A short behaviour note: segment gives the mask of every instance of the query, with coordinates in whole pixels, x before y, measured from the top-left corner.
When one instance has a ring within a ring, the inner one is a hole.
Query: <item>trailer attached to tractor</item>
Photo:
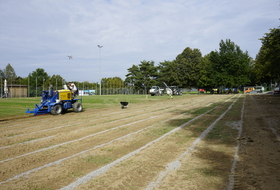
[[[42,95],[41,102],[40,104],[36,104],[34,110],[27,109],[26,113],[34,113],[34,116],[42,114],[47,114],[58,115],[62,113],[65,113],[67,110],[72,108],[75,112],[81,112],[83,108],[82,105],[82,99],[77,99],[73,98],[75,97],[70,90],[61,90],[53,91],[51,86],[50,85],[49,91],[43,91]]]

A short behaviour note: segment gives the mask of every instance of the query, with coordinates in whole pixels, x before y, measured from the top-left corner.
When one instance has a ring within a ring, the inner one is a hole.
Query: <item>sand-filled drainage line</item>
[[[152,141],[138,149],[114,161],[109,164],[102,167],[96,170],[95,170],[88,174],[80,178],[74,182],[64,187],[60,189],[62,190],[68,190],[73,189],[84,183],[85,183],[97,176],[104,173],[108,170],[115,165],[128,158],[134,155],[147,148],[153,144],[159,141],[169,135],[179,130],[195,120],[203,116],[209,112],[215,109],[217,106],[200,115],[194,118],[180,126],[172,130],[158,138]]]
[[[229,106],[227,110],[216,119],[201,135],[193,142],[192,146],[191,146],[182,154],[174,161],[168,164],[165,171],[161,172],[160,173],[157,178],[156,181],[151,182],[146,189],[147,190],[151,190],[155,188],[163,179],[167,174],[174,170],[176,170],[180,168],[181,166],[181,160],[194,149],[199,142],[209,133],[219,120],[221,120],[227,112],[231,109],[234,104],[238,99],[240,96],[239,94],[239,97]],[[186,125],[184,124],[181,126],[183,127]]]
[[[28,135],[41,132],[50,131],[50,130],[62,128],[84,123],[85,122],[81,122],[79,123],[71,124],[60,126],[54,128],[38,131],[30,133],[24,134],[16,135],[9,137],[4,137],[7,138],[11,138],[26,135]],[[20,143],[12,145],[1,147],[0,148],[0,149],[11,148],[9,147],[15,146],[21,144],[32,143],[41,140],[47,139],[49,138],[57,136],[55,135],[53,136],[40,138],[40,139],[33,140],[27,141],[29,142]],[[106,123],[107,124],[124,120],[130,119],[136,117],[143,116],[151,113],[145,113],[143,114],[134,116],[127,118],[120,119]],[[177,106],[170,108],[171,107],[164,108],[164,110],[165,111],[173,109],[177,108],[176,107]],[[80,131],[87,129],[89,128],[82,128],[84,129],[80,129],[71,131],[71,132]],[[195,104],[190,106],[188,107],[190,108],[197,105],[198,104]],[[163,110],[159,110],[157,111],[153,111],[153,113],[161,111],[163,111]],[[93,119],[96,120],[100,120],[98,119]],[[4,139],[5,138],[0,138],[0,139]],[[92,121],[94,120],[89,120]],[[117,113],[116,111],[115,113]],[[0,162],[1,164],[1,160]]]
[[[154,123],[154,125],[147,127],[138,131],[139,132],[134,132],[130,134],[124,136],[111,141],[107,143],[102,144],[88,150],[83,151],[77,154],[71,156],[45,165],[28,171],[20,174],[11,178],[10,178],[5,181],[0,182],[0,184],[7,183],[5,182],[11,181],[18,178],[23,176],[28,175],[31,173],[47,167],[49,167],[53,165],[58,164],[63,161],[87,152],[89,151],[100,147],[111,143],[117,140],[119,140],[133,134],[138,133],[143,130],[146,129],[147,129],[155,125]],[[198,116],[195,118],[186,123],[186,125],[195,120],[196,119],[200,118],[200,117],[216,108],[217,106],[210,110],[199,116]],[[174,118],[187,114],[188,113],[185,113],[178,116],[175,116],[166,120],[165,120],[160,123],[166,122]],[[59,146],[63,144],[59,144],[52,147],[46,148],[47,149],[53,148]],[[115,128],[114,129],[118,128],[129,125],[130,124],[126,124]],[[100,134],[104,132],[106,132],[113,129],[108,129],[110,130],[103,131],[98,134]],[[42,151],[44,150],[40,150],[40,151],[31,152],[33,153]],[[131,124],[136,123],[141,121],[136,121],[138,122],[129,123]],[[224,102],[226,102],[230,99],[233,97],[231,97]],[[97,135],[95,134],[91,135],[89,136],[92,136]],[[27,153],[29,154],[24,154],[26,155],[31,154],[31,153]],[[0,163],[5,161],[4,159],[4,161],[0,161]],[[197,105],[195,104],[190,107]],[[22,155],[18,157],[25,156],[23,155]],[[16,156],[15,158],[11,158],[13,159],[17,158]],[[174,132],[177,131],[176,129]],[[65,144],[67,143],[62,143]],[[76,139],[75,141],[77,141]],[[10,160],[12,159],[8,159]]]
[[[61,163],[61,162],[77,156],[81,155],[85,153],[101,147],[112,143],[119,140],[123,139],[130,136],[134,134],[137,134],[144,130],[148,129],[159,123],[155,123],[157,124],[154,124],[145,128],[139,130],[135,132],[130,133],[124,136],[117,138],[106,143],[101,144],[87,150],[85,150],[74,155],[58,160],[54,162],[49,163],[43,166],[36,168],[33,169],[23,173],[17,175],[13,177],[8,179],[5,181],[0,182],[0,184],[2,184],[13,180],[19,178],[23,176],[29,175],[31,173],[39,170],[45,168],[50,167],[57,164]],[[178,117],[188,114],[186,113],[179,115],[160,122],[161,123],[163,123],[175,118]]]
[[[151,119],[158,117],[160,116],[158,115],[156,116],[152,116],[148,118],[140,120],[126,124],[116,127],[102,131],[86,136],[83,137],[75,140],[69,141],[62,143],[49,147],[45,148],[35,151],[18,156],[4,160],[0,161],[0,163],[1,163],[12,160],[18,158],[22,157],[36,153],[51,149],[57,147],[71,143],[86,139],[87,138],[95,136],[109,131],[114,130],[130,125],[145,121]]]
[[[229,181],[227,189],[229,190],[233,190],[234,189],[234,185],[235,181],[234,181],[236,165],[239,159],[238,154],[240,146],[240,141],[237,141],[237,146],[235,147],[234,158],[231,169],[231,172],[229,176]],[[243,126],[244,110],[245,104],[245,100],[246,96],[245,95],[243,102],[243,104],[241,112],[241,119],[240,124],[238,128],[238,137],[241,137]]]
[[[37,133],[49,131],[62,128],[72,126],[76,126],[76,125],[85,123],[87,121],[85,121],[81,122],[77,123],[77,122],[73,124],[64,125],[48,129],[46,129],[42,130],[29,133],[22,134],[16,135],[14,135],[10,137],[6,137],[0,138],[0,139],[11,138],[27,135],[29,135]],[[137,115],[132,117],[126,118],[121,119],[110,122],[107,123],[109,123],[116,122],[128,119],[130,118],[137,117],[149,114],[151,113],[143,113],[145,114]],[[71,131],[71,132],[80,131],[87,129],[89,128],[82,128],[84,129],[80,129]],[[167,110],[172,109],[170,108],[164,108]],[[99,119],[95,119],[95,120],[99,120],[104,118],[100,118]],[[12,146],[16,146],[14,145],[9,145]],[[2,148],[4,147],[0,148],[0,149],[4,149]],[[33,141],[28,141],[31,142]],[[162,111],[161,109],[160,111]],[[91,121],[93,121],[92,119]],[[8,145],[7,147],[9,147]]]
[[[12,138],[27,135],[29,135],[37,133],[49,131],[66,127],[72,126],[76,126],[78,124],[82,124],[88,121],[83,121],[81,122],[75,122],[74,124],[70,124],[59,126],[52,128],[42,130],[29,133],[22,134],[10,136],[11,137],[4,137],[0,138],[1,141],[1,139]],[[131,117],[120,119],[106,123],[106,124],[120,121],[125,120],[131,118],[142,116],[149,114],[150,114],[150,112],[146,112],[146,113],[139,115],[135,115]],[[164,111],[177,108],[176,107],[177,106],[173,107],[166,107],[162,109],[154,111],[153,109],[151,112],[156,113],[154,112]],[[89,121],[94,121],[104,119],[106,118],[97,118]],[[82,128],[84,129],[80,129],[72,131],[72,132],[76,131],[80,131],[89,128]],[[32,127],[28,128],[24,128],[27,129],[34,128],[39,126]],[[107,113],[109,114],[103,114],[103,116],[105,115],[109,115],[112,113]],[[142,110],[140,110],[136,111],[133,113],[138,112]],[[126,115],[126,113],[124,114],[119,114],[122,115]],[[113,112],[116,113],[120,113],[118,112]],[[3,131],[6,132],[10,132],[8,131]],[[13,131],[12,129],[11,131]]]
[[[38,141],[44,140],[55,137],[57,135],[52,135],[54,136],[50,136],[42,138],[31,140],[19,143],[15,145],[10,145],[2,147],[0,147],[0,151],[2,149],[9,148],[13,146],[24,144],[37,142]]]
[[[48,129],[44,129],[44,130],[37,131],[30,133],[15,135],[14,135],[10,137],[4,137],[0,138],[1,139],[7,138],[11,138],[20,136],[33,134],[36,133],[43,132],[55,129],[64,128],[62,127],[67,127],[79,124],[85,123],[85,121],[81,121],[83,122],[75,122],[75,124],[69,124],[56,127]],[[31,126],[33,127],[29,127],[18,129],[7,131],[2,131],[6,133],[19,130],[23,130],[41,127],[42,126]],[[104,118],[100,118],[100,116],[105,116],[113,114],[111,113],[107,113],[109,114],[104,114],[99,116],[99,118],[91,120],[90,121],[100,120],[102,119],[106,119]],[[120,112],[114,112],[115,114]],[[123,115],[122,113],[121,115]]]
[[[59,126],[54,128],[38,131],[26,134],[16,135],[15,135],[11,137],[7,137],[5,138],[10,138],[18,136],[28,135],[40,132],[43,132],[48,131],[53,129],[57,129],[69,126],[71,126],[84,123],[85,122],[82,122],[78,123],[72,124],[61,126]],[[51,136],[38,139],[32,140],[26,142],[20,143],[14,145],[10,145],[2,147],[0,147],[0,149],[11,148],[9,147],[15,146],[21,144],[32,143],[40,140],[44,140],[49,138],[57,136],[58,135],[53,135],[55,136]],[[136,117],[142,116],[150,114],[151,113],[147,113],[139,115],[138,115],[127,118],[125,118],[113,121],[106,123],[107,124],[115,122],[117,122],[129,119]],[[72,132],[86,130],[90,127],[71,131]],[[175,108],[165,108],[165,110],[168,110],[173,109]],[[163,110],[158,110],[161,111]],[[194,104],[193,106],[195,106]],[[92,125],[91,127],[93,127]],[[0,162],[1,164],[1,160]]]

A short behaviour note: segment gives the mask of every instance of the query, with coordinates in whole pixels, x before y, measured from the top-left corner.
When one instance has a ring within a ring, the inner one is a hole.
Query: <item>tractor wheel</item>
[[[82,104],[79,102],[75,102],[73,105],[73,110],[76,112],[81,112],[82,110]]]
[[[51,111],[51,114],[54,115],[58,115],[62,113],[62,106],[60,104],[56,104],[58,105],[55,105]]]

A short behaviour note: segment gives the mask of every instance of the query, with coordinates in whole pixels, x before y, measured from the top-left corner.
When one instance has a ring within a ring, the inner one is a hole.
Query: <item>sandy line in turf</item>
[[[49,131],[55,129],[64,128],[62,127],[67,127],[79,124],[86,123],[84,122],[78,122],[80,123],[71,124],[60,126],[53,128],[39,131],[33,132],[27,134],[15,135],[11,137],[5,137],[7,138],[11,138],[20,136],[33,134],[36,133]],[[19,145],[20,144],[33,143],[37,141],[46,139],[57,136],[58,135],[53,135],[55,136],[51,136],[38,139],[32,140],[25,142],[12,145],[1,147],[0,146],[0,150],[2,149],[9,148],[13,146]],[[105,123],[108,124],[121,121],[130,119],[136,117],[142,116],[150,114],[151,113],[143,113],[145,114],[138,115],[132,116],[134,117],[125,118]],[[72,132],[86,130],[89,128],[82,128],[84,129],[79,129],[71,131]],[[173,107],[171,108],[164,108],[164,110],[176,109]],[[157,111],[153,111],[153,113],[158,112],[163,110],[159,110]],[[93,119],[96,120],[102,119],[100,118],[98,119]],[[92,121],[94,121],[93,120],[89,120]],[[138,112],[137,110],[136,112]],[[93,127],[92,125],[91,127]],[[1,137],[0,139],[2,139]],[[0,162],[1,164],[1,160]]]
[[[181,166],[181,160],[188,154],[193,150],[194,150],[197,144],[209,133],[219,120],[221,120],[228,111],[229,111],[240,96],[239,94],[239,97],[230,105],[226,111],[222,114],[198,137],[189,148],[174,161],[168,164],[165,171],[161,172],[158,176],[156,180],[156,181],[151,182],[147,187],[146,190],[151,190],[155,188],[163,179],[167,174],[174,170],[176,170],[180,168]]]
[[[85,123],[86,122],[78,122],[80,123],[70,124],[64,125],[53,128],[37,131],[31,133],[25,134],[14,135],[10,137],[4,137],[0,138],[1,139],[10,138],[26,135],[42,132],[48,131],[53,129],[57,129],[65,127],[68,127],[73,125]],[[2,133],[7,133],[18,130],[22,130],[24,129],[24,130],[40,127],[42,126],[33,126],[31,127],[25,127],[27,128],[18,129],[7,131],[2,131]],[[118,113],[120,112],[114,112],[112,113],[111,113],[100,115],[101,116],[105,116]],[[90,121],[99,120],[103,118],[97,118],[99,119],[88,120]]]
[[[232,190],[234,189],[234,185],[235,181],[234,180],[236,165],[239,159],[238,154],[240,146],[240,141],[237,141],[237,146],[235,147],[234,158],[231,169],[231,172],[229,176],[229,182],[227,188],[228,190]],[[244,111],[245,103],[245,96],[244,98],[243,104],[241,112],[241,118],[238,129],[238,137],[241,137],[243,126]]]
[[[151,119],[152,119],[159,116],[158,114],[158,116],[154,116],[144,119],[140,120],[130,123],[116,127],[109,129],[96,133],[86,136],[83,137],[75,140],[69,141],[59,144],[49,147],[45,148],[35,151],[18,156],[4,160],[0,161],[0,163],[1,163],[12,160],[18,158],[22,157],[36,153],[51,149],[56,147],[64,145],[75,142],[86,139],[87,138],[92,137],[96,135],[104,133],[109,131],[118,129],[122,127],[128,126],[129,125],[134,124]]]
[[[14,135],[10,137],[4,137],[0,138],[0,140],[3,139],[12,138],[27,135],[43,132],[50,131],[54,129],[58,129],[60,128],[67,127],[75,125],[80,124],[87,122],[88,121],[84,121],[82,122],[77,123],[73,124],[69,124],[60,126],[54,128],[46,129],[29,133],[24,134]],[[150,109],[148,109],[150,112],[144,114],[138,115],[131,117],[130,118],[146,115],[152,112],[163,111],[161,110],[153,111],[155,110],[150,111]],[[106,116],[119,113],[121,113],[123,112],[115,112],[111,113],[108,113],[100,115],[101,116]],[[32,126],[34,127],[30,127],[24,128],[25,130],[28,129],[40,127],[41,126]],[[123,118],[123,119],[116,120],[108,123],[111,123],[127,119],[129,118]],[[176,107],[169,108],[168,106],[166,109],[166,107],[162,109],[164,110],[175,109]],[[90,121],[94,121],[104,119],[99,117],[100,118],[89,120]],[[123,113],[124,114],[119,114],[119,116],[122,115],[127,115],[130,113]],[[13,131],[15,131],[16,130],[13,130],[9,131],[4,131],[1,133],[5,132],[5,133]],[[139,112],[144,110],[136,110],[138,111],[134,111],[134,113]],[[79,129],[76,131],[80,131],[84,129]]]
[[[145,149],[155,143],[159,141],[169,135],[179,130],[195,120],[201,117],[207,113],[215,109],[217,107],[214,107],[208,111],[194,118],[182,125],[172,130],[158,138],[153,141],[152,141],[138,149],[114,161],[109,164],[102,167],[80,178],[74,182],[60,189],[63,190],[70,190],[75,188],[82,184],[87,182],[97,176],[104,173],[108,170],[113,166],[128,158]]]
[[[57,161],[46,164],[43,166],[36,168],[33,169],[26,172],[20,174],[8,179],[5,181],[0,182],[0,185],[4,183],[8,182],[21,177],[24,176],[28,175],[31,173],[39,170],[45,168],[58,164],[64,161],[69,159],[80,155],[93,150],[97,148],[99,148],[103,146],[108,145],[114,142],[125,138],[130,136],[134,134],[140,133],[142,131],[150,128],[159,123],[157,123],[155,124],[154,124],[145,128],[139,130],[135,132],[130,133],[126,135],[112,140],[106,143],[101,144],[89,149],[78,153],[68,157],[58,160]],[[168,119],[161,122],[160,123],[163,123],[168,121],[177,117],[188,114],[186,113],[179,115]]]
[[[143,129],[142,129],[137,132],[134,132],[130,134],[124,136],[113,140],[107,143],[102,144],[88,150],[83,151],[79,153],[66,158],[64,158],[60,160],[50,163],[49,163],[45,165],[28,171],[20,174],[11,178],[10,178],[5,181],[0,182],[0,184],[7,183],[5,182],[11,181],[20,177],[28,175],[31,173],[47,167],[49,167],[53,165],[58,164],[63,161],[87,152],[94,149],[111,143],[131,135],[137,133],[141,132]],[[187,113],[177,116],[173,117],[161,122],[162,123],[170,120],[171,119],[187,114]],[[164,108],[167,110],[172,109],[176,109],[173,107],[171,108]],[[195,105],[188,106],[191,107],[195,106],[198,104],[193,104]],[[147,129],[153,126],[153,125],[146,128],[144,128]],[[127,123],[126,125],[122,125],[124,126],[128,125]],[[36,150],[34,153],[37,152]],[[218,101],[213,102],[214,103]],[[120,127],[119,125],[118,129]]]

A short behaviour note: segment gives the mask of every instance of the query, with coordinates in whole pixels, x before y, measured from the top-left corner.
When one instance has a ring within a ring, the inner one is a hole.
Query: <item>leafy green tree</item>
[[[139,67],[138,65],[134,65],[133,63],[132,67],[127,69],[128,70],[128,74],[126,76],[125,82],[127,86],[134,86],[132,87],[136,89],[139,87],[137,86],[141,86],[141,82],[140,81],[140,85],[138,85],[139,81],[138,78],[138,74],[140,71]]]
[[[102,78],[102,84],[103,92],[106,94],[117,94],[122,93],[121,90],[121,89],[123,86],[123,82],[121,78],[119,77],[111,77],[109,78]]]
[[[265,48],[261,47],[257,55],[256,54],[256,59],[253,65],[252,70],[253,79],[254,83],[259,84],[266,83],[270,83],[270,81],[272,77],[271,69],[271,65],[269,61],[266,60],[267,54],[267,50],[266,52]]]
[[[18,76],[17,76],[13,83],[15,84],[22,85],[24,83],[24,79],[22,77]]]
[[[215,85],[212,80],[211,75],[212,66],[210,60],[210,54],[206,54],[202,59],[200,73],[200,77],[198,81],[198,85],[199,87],[203,87],[207,89],[207,88],[211,89],[211,88],[215,87]]]
[[[158,68],[154,65],[154,61],[147,61],[143,60],[145,61],[141,61],[139,65],[134,65],[130,68],[128,70],[128,74],[125,76],[127,77],[125,81],[127,84],[133,86],[133,87],[135,90],[144,89],[147,93],[148,88],[149,88],[154,85],[158,84],[157,80],[156,79],[158,76]]]
[[[48,90],[49,84],[50,86],[49,80],[50,78],[48,74],[41,68],[37,68],[35,72],[34,70],[29,76],[29,83],[32,88],[30,91],[30,96],[41,96],[42,92],[42,90]]]
[[[107,83],[107,87],[114,88],[121,88],[122,86],[123,81],[122,80],[120,77],[111,77],[113,78],[108,78]]]
[[[142,85],[145,89],[146,90],[152,86],[157,84],[157,83],[156,79],[158,75],[157,71],[157,67],[155,67],[154,62],[155,61],[144,61],[146,60],[142,61],[141,60],[141,64],[139,64],[140,74],[139,76],[141,81],[142,81]]]
[[[15,81],[17,77],[16,73],[14,69],[9,62],[3,71],[4,77],[4,78],[8,80],[6,81],[10,84],[15,83]]]
[[[208,78],[210,78],[213,80],[212,83],[215,86],[219,86],[236,87],[240,85],[245,85],[250,83],[249,76],[251,71],[252,59],[249,55],[247,51],[243,52],[235,43],[228,39],[225,41],[221,40],[220,45],[219,51],[212,51],[209,56],[209,59],[211,63],[211,68],[210,73]]]
[[[0,69],[0,76],[3,80],[5,77],[4,71]]]
[[[185,87],[197,86],[198,84],[199,78],[201,77],[200,70],[201,72],[202,59],[202,55],[199,49],[191,49],[190,47],[186,47],[183,52],[176,57],[176,62],[178,69],[178,74],[179,82],[178,86]]]
[[[256,71],[262,74],[261,76],[264,77],[269,77],[276,80],[280,80],[280,29],[278,28],[273,28],[272,30],[271,28],[269,33],[265,33],[264,37],[260,39],[262,42],[262,46],[258,55],[256,59],[256,67],[259,68],[263,69],[263,73],[262,71]]]
[[[64,89],[63,88],[64,83],[65,85],[64,81],[66,81],[59,75],[53,75],[46,80],[46,84],[51,85],[52,85],[54,90]]]
[[[167,85],[176,85],[180,83],[179,80],[178,75],[178,71],[176,62],[174,60],[172,61],[168,61],[160,62],[158,68],[159,71],[158,76],[159,86],[163,86],[162,85],[164,81]]]

